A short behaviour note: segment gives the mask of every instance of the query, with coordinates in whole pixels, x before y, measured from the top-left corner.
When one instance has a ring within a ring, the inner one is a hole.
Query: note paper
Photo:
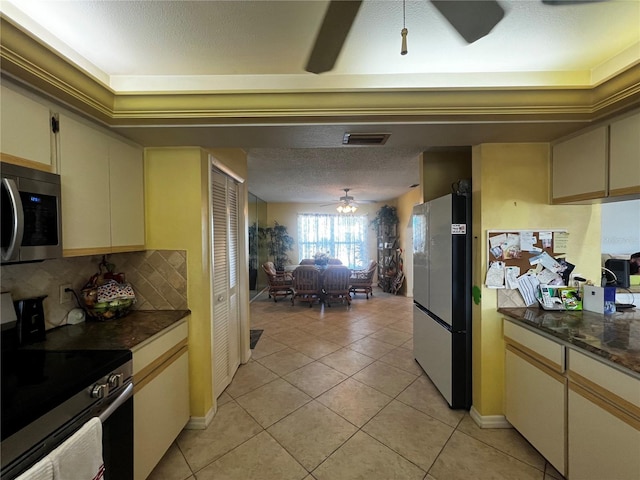
[[[554,252],[559,253],[565,253],[567,252],[569,232],[555,232],[553,236],[553,246]]]

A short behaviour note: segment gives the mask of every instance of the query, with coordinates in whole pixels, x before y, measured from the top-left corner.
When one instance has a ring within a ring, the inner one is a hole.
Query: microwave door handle
[[[24,231],[24,217],[23,208],[19,192],[16,184],[14,180],[9,178],[3,178],[2,182],[8,193],[9,198],[11,202],[11,206],[13,211],[13,216],[11,240],[5,251],[2,252],[2,259],[9,262],[12,258],[16,247],[16,245],[21,245]]]

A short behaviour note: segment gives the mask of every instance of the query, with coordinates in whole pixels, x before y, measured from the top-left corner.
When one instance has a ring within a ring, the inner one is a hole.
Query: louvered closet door
[[[238,186],[234,180],[212,167],[211,178],[212,226],[212,299],[213,321],[214,395],[219,396],[230,382],[240,363],[238,301],[237,282],[238,274]]]

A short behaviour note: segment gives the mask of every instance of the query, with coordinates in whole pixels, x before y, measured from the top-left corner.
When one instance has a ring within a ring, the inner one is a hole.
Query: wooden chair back
[[[294,300],[297,299],[308,302],[310,307],[314,301],[319,301],[321,293],[320,274],[318,270],[313,266],[298,266],[293,272],[293,291],[294,293],[291,299],[292,305],[294,304]]]
[[[334,265],[336,266],[330,266],[324,271],[323,280],[323,291],[325,298],[325,302],[329,307],[332,300],[339,299],[346,302],[350,305],[351,301],[350,292],[349,294],[351,271],[347,266]]]

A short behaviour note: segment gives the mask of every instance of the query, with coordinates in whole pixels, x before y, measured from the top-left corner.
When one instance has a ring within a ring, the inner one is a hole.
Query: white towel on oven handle
[[[53,480],[100,480],[104,478],[104,466],[102,454],[102,423],[98,417],[93,417],[68,439],[47,455],[53,465]]]
[[[15,479],[16,480],[54,480],[53,471],[53,465],[49,457],[45,457]]]

